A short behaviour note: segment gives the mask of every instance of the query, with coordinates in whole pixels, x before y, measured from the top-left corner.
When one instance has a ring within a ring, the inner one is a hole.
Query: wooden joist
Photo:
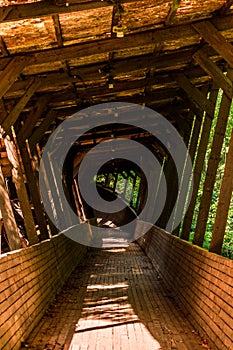
[[[13,109],[8,115],[2,123],[2,126],[4,130],[8,133],[10,130],[11,126],[13,126],[17,120],[20,114],[34,93],[38,87],[41,81],[33,80],[30,83],[30,84],[26,91],[20,100]]]
[[[0,98],[4,96],[4,95],[10,88],[14,83],[20,74],[27,65],[33,62],[33,61],[32,57],[28,56],[29,57],[20,56],[16,56],[11,59],[9,63],[6,67],[1,73],[0,71],[0,82],[1,80],[0,89]]]
[[[219,13],[221,15],[225,15],[230,9],[233,4],[233,0],[227,0],[225,4],[223,5],[219,11],[216,12]]]
[[[174,78],[187,95],[190,100],[195,102],[199,108],[200,108],[204,111],[206,111],[209,115],[213,116],[214,114],[214,105],[207,99],[206,98],[204,94],[193,85],[191,83],[189,79],[182,73],[178,73],[173,75]]]
[[[209,21],[204,21],[202,22],[196,23],[192,25],[195,29],[202,37],[202,38],[212,46],[221,57],[225,59],[228,64],[233,68],[233,45],[227,41],[218,29]]]
[[[215,63],[211,61],[205,53],[201,50],[198,50],[193,56],[193,57],[198,64],[202,67],[205,72],[211,76],[214,81],[218,86],[220,88],[224,91],[229,98],[232,98],[233,92],[233,86],[231,81],[221,70]]]

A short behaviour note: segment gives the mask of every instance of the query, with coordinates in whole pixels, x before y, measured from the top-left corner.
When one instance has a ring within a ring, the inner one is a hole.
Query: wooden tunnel
[[[187,147],[193,166],[194,179],[191,200],[180,225],[167,235],[159,238],[162,245],[169,241],[177,250],[172,261],[187,258],[192,255],[196,263],[205,264],[208,256],[213,257],[213,263],[228,271],[223,286],[227,285],[228,309],[222,327],[228,323],[226,332],[231,332],[232,308],[229,289],[232,284],[232,261],[213,254],[221,255],[232,200],[233,184],[233,113],[231,109],[233,93],[233,0],[158,0],[154,1],[118,0],[106,1],[46,0],[38,1],[0,1],[0,207],[1,217],[0,236],[3,270],[7,265],[7,256],[17,250],[11,264],[22,258],[29,267],[32,258],[47,249],[49,254],[56,255],[56,245],[62,250],[71,249],[71,256],[67,259],[67,263],[80,261],[67,239],[57,238],[58,228],[45,211],[40,193],[38,173],[44,149],[49,137],[60,124],[75,113],[89,107],[108,102],[120,102],[131,103],[150,108],[165,117],[178,132]],[[174,163],[168,151],[147,131],[128,124],[116,124],[100,127],[84,133],[71,149],[64,166],[64,187],[72,207],[83,221],[93,222],[93,211],[82,200],[77,183],[80,162],[92,147],[104,141],[118,137],[139,142],[150,149],[157,157],[164,171],[168,189],[165,209],[155,226],[165,229],[177,195],[174,177]],[[105,190],[116,191],[119,173],[124,182],[123,199],[127,198],[127,184],[131,181],[130,199],[137,182],[138,197],[132,197],[131,208],[136,216],[142,209],[146,200],[146,182],[144,174],[136,167],[123,161],[105,164],[98,182]],[[208,252],[198,248],[203,247],[218,170],[226,133],[229,139],[225,155],[225,165],[222,171],[221,187]],[[140,244],[158,265],[149,245],[154,243],[150,232]],[[216,349],[231,349],[232,337],[225,342],[215,341]],[[59,260],[58,269],[62,275],[61,286],[70,274]],[[41,310],[52,300],[52,296],[60,287],[53,280],[53,287]],[[162,262],[161,268],[168,284],[172,285],[172,277]],[[221,337],[220,331],[214,331],[214,324],[210,331],[212,338]],[[80,131],[88,127],[88,118],[80,121]],[[195,322],[207,332],[204,317],[201,322]],[[19,334],[14,346],[19,350]],[[52,167],[49,176],[57,178]],[[37,322],[41,316],[39,312],[32,324]],[[81,257],[85,248],[78,246]],[[190,302],[184,294],[181,301]],[[164,250],[160,259],[166,259]],[[62,204],[56,215],[62,212]],[[183,290],[177,281],[178,290]],[[195,223],[193,213],[197,211]],[[2,336],[6,340],[5,329]],[[16,211],[21,218],[17,219]],[[184,248],[184,254],[179,253]]]

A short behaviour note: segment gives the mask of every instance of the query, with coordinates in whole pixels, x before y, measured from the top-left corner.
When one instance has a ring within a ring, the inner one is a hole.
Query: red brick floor
[[[27,349],[84,350],[154,350],[159,349],[168,350],[172,349],[185,350],[203,350],[201,338],[194,331],[171,294],[164,286],[163,281],[145,255],[137,244],[132,244],[127,248],[119,247],[100,250],[96,249],[88,251],[83,263],[77,267],[62,290],[37,327],[33,330],[23,348]]]

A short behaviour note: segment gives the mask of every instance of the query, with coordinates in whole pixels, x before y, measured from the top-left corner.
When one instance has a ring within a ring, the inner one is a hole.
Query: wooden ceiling
[[[200,90],[204,86],[209,86],[217,73],[219,77],[233,61],[233,50],[230,43],[233,42],[233,0],[152,0],[139,1],[125,0],[90,1],[86,0],[16,1],[0,1],[0,123],[7,133],[13,124],[17,134],[23,143],[27,138],[32,145],[40,141],[44,134],[49,134],[60,121],[83,107],[107,101],[125,101],[145,104],[163,113],[172,121],[179,124],[185,121],[191,108],[197,115],[205,110],[211,115],[213,107]],[[228,78],[220,79],[220,85],[232,98],[232,83]],[[208,33],[212,33],[216,40],[212,39]],[[218,45],[219,37],[224,40]]]

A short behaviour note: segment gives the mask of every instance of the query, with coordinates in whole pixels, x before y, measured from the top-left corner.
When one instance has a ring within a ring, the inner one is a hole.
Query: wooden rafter
[[[12,125],[13,126],[14,125],[20,114],[32,96],[34,94],[40,83],[40,82],[36,80],[32,80],[29,86],[22,97],[13,109],[8,115],[2,123],[2,126],[5,131],[5,132],[9,132]]]
[[[223,89],[223,90],[229,98],[232,98],[233,92],[233,86],[231,80],[222,72],[220,68],[218,68],[216,64],[210,60],[208,56],[201,50],[200,50],[194,54],[193,57],[198,64],[202,67],[207,74],[209,74],[218,86],[218,87]]]
[[[171,6],[170,7],[168,15],[165,21],[165,25],[167,26],[171,24],[175,17],[177,11],[179,7],[181,0],[173,0],[173,2]]]
[[[0,98],[4,96],[4,95],[10,88],[14,83],[18,77],[21,72],[22,72],[26,65],[30,64],[32,61],[32,57],[17,56],[13,58],[12,58],[9,63],[6,67],[1,73],[0,71],[0,82],[1,80],[0,89]]]
[[[206,111],[209,115],[213,115],[214,113],[214,106],[205,96],[201,91],[197,89],[183,73],[178,73],[180,74],[174,74],[173,76],[184,91],[187,95],[190,100],[195,102],[199,108],[200,108],[204,111]]]
[[[211,45],[221,57],[225,59],[228,64],[232,67],[233,67],[233,45],[227,41],[218,29],[209,21],[205,21],[194,24],[193,25],[193,26],[197,32],[201,35],[203,39]]]

